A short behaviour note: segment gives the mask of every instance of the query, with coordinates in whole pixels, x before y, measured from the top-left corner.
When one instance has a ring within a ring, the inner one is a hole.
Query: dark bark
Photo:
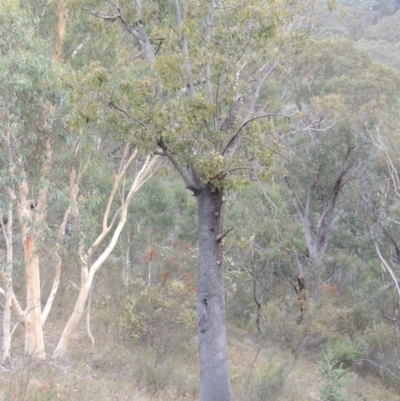
[[[300,309],[300,316],[298,320],[300,324],[303,320],[306,312],[307,306],[307,300],[306,287],[304,275],[303,267],[298,257],[297,253],[294,253],[293,257],[293,261],[296,268],[297,274],[297,290],[296,290],[298,297]]]
[[[199,343],[200,371],[200,401],[227,401],[231,400],[228,353],[225,325],[225,296],[222,263],[222,252],[219,237],[221,233],[222,192],[214,189],[207,185],[196,193],[198,208],[199,281],[198,300],[197,306]]]

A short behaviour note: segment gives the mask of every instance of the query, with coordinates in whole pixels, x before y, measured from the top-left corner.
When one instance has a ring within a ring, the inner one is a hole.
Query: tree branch
[[[120,167],[118,172],[114,179],[113,187],[109,196],[105,211],[103,216],[102,231],[98,237],[94,242],[87,252],[86,252],[88,256],[92,255],[94,250],[105,238],[112,227],[114,222],[114,217],[109,225],[108,220],[111,208],[113,202],[121,180],[125,176],[127,169],[132,162],[138,155],[138,151],[136,148],[127,160],[125,162],[123,157]],[[125,156],[128,149],[128,144],[125,152]]]
[[[254,121],[262,118],[271,117],[283,117],[289,119],[291,118],[287,116],[279,113],[267,113],[269,114],[264,114],[244,121],[237,131],[230,137],[227,143],[224,147],[221,153],[223,155],[225,154],[230,147],[240,134],[243,129],[250,123]]]
[[[292,196],[295,208],[298,215],[304,227],[304,225],[306,225],[305,215],[303,214],[302,209],[303,208],[291,183],[290,177],[285,175],[284,179],[287,186]]]
[[[385,292],[395,287],[396,283],[392,281],[382,286],[375,291],[373,291],[373,295],[368,298],[368,299],[363,300],[354,306],[346,310],[346,313],[353,313],[357,311],[360,306],[373,299],[378,296],[379,293]],[[398,281],[399,286],[400,285],[400,281]]]
[[[312,178],[309,183],[307,191],[307,195],[304,213],[305,218],[311,221],[310,218],[311,212],[312,198],[314,193],[315,187],[317,183],[319,174],[318,173],[317,177]]]
[[[316,231],[316,235],[318,242],[319,247],[325,248],[327,244],[328,240],[328,235],[330,227],[331,222],[333,217],[333,212],[336,206],[337,200],[339,196],[340,192],[344,185],[343,181],[345,176],[347,172],[346,167],[347,162],[350,155],[355,148],[354,146],[348,148],[346,155],[344,160],[342,169],[337,178],[330,194],[325,198],[322,213],[318,221]]]
[[[280,63],[280,60],[277,60],[266,73],[262,78],[258,84],[254,93],[252,102],[250,106],[248,114],[244,121],[246,121],[250,120],[255,112],[255,111],[260,94],[261,91],[264,85],[268,78],[269,78]]]
[[[141,45],[146,56],[152,59],[154,58],[154,51],[149,38],[146,33],[142,22],[138,22],[137,30],[129,23],[122,13],[119,5],[112,4],[115,9],[117,10],[118,14],[113,16],[103,15],[93,11],[85,8],[84,10],[90,14],[96,17],[112,23],[119,19],[120,19],[124,26],[127,32]]]
[[[164,141],[162,137],[160,137],[157,141],[157,145],[162,149],[162,153],[158,153],[159,155],[167,157],[173,165],[177,172],[179,173],[183,180],[185,184],[186,188],[194,192],[195,193],[199,191],[201,189],[194,180],[189,177],[181,167],[176,160],[172,154],[169,150],[167,145]]]
[[[233,226],[227,230],[223,233],[218,234],[216,237],[217,242],[221,242],[226,235],[231,231],[233,230],[234,226]]]

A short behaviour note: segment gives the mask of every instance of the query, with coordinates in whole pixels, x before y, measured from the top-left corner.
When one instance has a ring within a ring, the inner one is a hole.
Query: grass
[[[151,345],[141,346],[121,337],[121,333],[108,331],[100,325],[93,330],[96,336],[97,350],[95,354],[89,354],[89,344],[83,330],[77,332],[73,346],[65,358],[54,360],[50,359],[40,363],[29,361],[22,356],[22,333],[18,333],[13,351],[12,370],[0,370],[0,401],[45,401],[49,400],[118,401],[191,401],[197,399],[197,382],[198,378],[197,355],[197,339],[193,338],[188,348],[172,350],[161,362],[157,360],[157,352]],[[234,401],[320,401],[319,389],[324,379],[319,372],[317,363],[300,354],[296,356],[292,352],[278,348],[269,342],[261,342],[256,334],[230,327],[228,331],[230,363]],[[400,396],[390,391],[375,377],[356,378],[344,389],[350,401],[400,401]],[[50,345],[55,348],[57,326],[47,326],[46,331]]]

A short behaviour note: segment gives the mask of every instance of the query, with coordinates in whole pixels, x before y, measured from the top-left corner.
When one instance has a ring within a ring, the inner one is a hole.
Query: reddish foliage
[[[337,297],[337,283],[322,283],[320,287],[322,292],[330,296],[331,297]]]
[[[165,283],[170,277],[170,273],[166,271],[162,271],[160,274],[160,278],[163,283]]]
[[[144,263],[148,263],[155,260],[157,257],[159,253],[159,248],[157,247],[153,247],[144,255],[143,260]]]

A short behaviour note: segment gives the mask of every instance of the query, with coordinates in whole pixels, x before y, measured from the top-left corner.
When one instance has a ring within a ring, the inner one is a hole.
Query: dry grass
[[[121,401],[191,401],[197,399],[197,340],[194,338],[190,349],[176,351],[161,362],[156,362],[156,351],[150,347],[142,347],[103,330],[99,326],[95,332],[98,347],[96,353],[92,355],[88,352],[89,344],[83,331],[78,332],[73,346],[67,357],[57,360],[50,360],[40,363],[29,362],[21,356],[14,356],[11,371],[0,370],[0,401],[42,401],[46,400]],[[323,381],[318,372],[317,364],[300,355],[296,358],[291,352],[279,349],[268,343],[261,344],[256,335],[230,328],[229,333],[229,343],[232,383],[235,401],[267,400],[276,401],[320,401],[319,389]],[[377,378],[356,378],[346,389],[350,401],[400,401],[400,397],[384,387]],[[56,335],[48,335],[48,339],[54,347]],[[14,354],[22,352],[22,344],[14,350]],[[57,332],[56,327],[48,328],[48,329]]]

